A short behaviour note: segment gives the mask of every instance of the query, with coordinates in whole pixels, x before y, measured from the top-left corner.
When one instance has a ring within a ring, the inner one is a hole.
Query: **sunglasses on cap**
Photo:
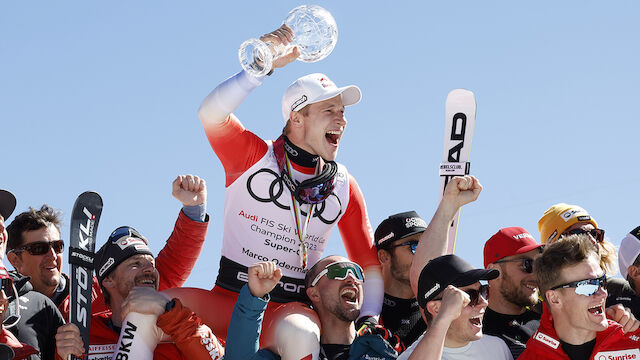
[[[470,299],[468,306],[474,307],[478,304],[480,300],[480,296],[482,296],[482,298],[486,300],[488,299],[489,285],[487,284],[482,284],[479,289],[470,289],[462,290],[469,295]],[[443,298],[438,298],[433,300],[434,301],[441,301],[442,299]]]
[[[139,238],[148,244],[148,240],[133,228],[129,226],[121,226],[113,231],[109,237],[108,240],[109,243],[115,243],[121,238],[126,236],[127,237]]]
[[[401,246],[409,245],[411,250],[412,254],[415,254],[418,244],[418,241],[414,240],[412,240],[410,241],[398,244],[393,245],[388,248],[390,249],[395,248]]]
[[[16,253],[26,251],[31,255],[42,255],[48,253],[50,249],[53,249],[56,254],[61,254],[64,250],[64,240],[55,240],[53,241],[39,241],[30,243],[16,248],[8,251],[8,253]]]
[[[519,262],[521,262],[521,270],[526,273],[530,273],[529,274],[533,272],[533,261],[535,260],[528,258],[519,258],[521,259],[500,260],[493,262],[496,263]]]
[[[362,268],[357,264],[352,262],[346,261],[342,261],[340,262],[336,262],[329,264],[315,277],[310,286],[311,287],[315,286],[321,278],[325,275],[330,279],[339,280],[343,280],[347,278],[350,272],[357,281],[364,282],[364,274]]]
[[[599,243],[604,242],[604,237],[605,231],[606,230],[597,228],[586,230],[587,229],[577,228],[565,232],[559,237],[561,237],[580,234],[588,234]]]
[[[586,296],[591,296],[597,293],[600,288],[606,289],[607,283],[606,275],[604,273],[601,277],[576,281],[563,284],[550,288],[550,290],[555,290],[561,288],[574,288],[576,294]]]

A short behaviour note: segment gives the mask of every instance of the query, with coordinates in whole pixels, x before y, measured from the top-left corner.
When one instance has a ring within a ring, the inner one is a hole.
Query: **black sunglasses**
[[[483,299],[488,300],[489,286],[488,284],[482,284],[478,290],[474,289],[470,289],[462,290],[469,295],[470,299],[468,306],[474,307],[475,306],[479,303],[480,297],[481,295]],[[443,298],[438,298],[433,300],[434,301],[441,301],[442,299]]]
[[[606,289],[607,283],[607,279],[605,273],[599,278],[586,279],[567,283],[555,286],[549,289],[554,290],[561,288],[574,288],[577,295],[591,296],[597,293],[600,288]]]
[[[577,229],[570,230],[563,233],[560,237],[579,234],[588,234],[593,238],[599,243],[604,242],[604,237],[605,231],[606,230],[597,228],[586,230],[581,228],[577,228]]]
[[[530,273],[529,274],[533,272],[533,261],[535,260],[528,258],[519,258],[521,259],[501,260],[496,261],[493,263],[497,263],[518,262],[522,262],[521,266],[521,270],[526,273]]]
[[[409,245],[413,254],[415,254],[416,248],[417,250],[418,241],[414,240],[412,240],[410,241],[398,244],[393,245],[388,248],[390,249],[395,248],[401,246]]]
[[[47,253],[52,248],[56,254],[62,253],[64,249],[64,240],[55,240],[53,241],[39,241],[30,243],[16,248],[8,251],[8,253],[12,252],[16,253],[18,252],[27,251],[31,255],[42,255]]]

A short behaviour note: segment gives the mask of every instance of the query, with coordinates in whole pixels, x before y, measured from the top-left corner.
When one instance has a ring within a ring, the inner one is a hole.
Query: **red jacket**
[[[192,220],[181,211],[180,212],[174,227],[173,231],[165,245],[156,258],[156,268],[160,274],[159,291],[171,288],[183,286],[186,280],[190,274],[201,252],[207,231],[210,217],[206,216],[205,222],[200,222]],[[108,310],[103,295],[96,277],[94,275],[92,289],[92,300],[91,311],[92,315],[103,313]],[[67,296],[58,307],[64,319],[69,319],[69,296]],[[69,282],[67,286],[71,286]]]
[[[177,298],[174,308],[168,312],[159,316],[156,325],[171,337],[172,343],[159,343],[155,350],[153,360],[173,360],[180,359],[199,360],[203,359],[210,360],[220,359],[224,354],[224,349],[208,327],[188,308],[183,306]],[[88,360],[110,360],[118,344],[119,334],[109,327],[110,314],[93,315],[91,319],[89,353]],[[56,353],[56,360],[62,360],[60,356]]]
[[[636,330],[635,332],[624,334],[621,325],[608,319],[608,328],[597,333],[596,338],[596,343],[592,352],[590,359],[601,360],[621,359],[620,360],[640,359],[640,329]],[[563,351],[560,341],[553,325],[553,320],[550,312],[545,305],[540,324],[538,329],[526,344],[526,349],[517,360],[538,359],[570,359],[568,355]]]
[[[36,349],[26,344],[22,343],[10,332],[6,329],[2,328],[0,330],[0,343],[8,345],[14,352],[14,360],[28,359],[30,355],[36,354],[40,353]]]

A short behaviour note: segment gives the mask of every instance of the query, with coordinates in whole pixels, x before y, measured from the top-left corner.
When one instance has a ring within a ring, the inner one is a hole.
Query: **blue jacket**
[[[279,356],[268,350],[259,348],[259,338],[263,319],[263,315],[269,300],[269,294],[262,298],[257,298],[250,293],[247,285],[243,285],[234,308],[228,330],[225,349],[225,360],[261,359],[270,360],[280,360]],[[356,338],[352,344],[350,350],[349,360],[363,359],[372,360],[392,360],[397,358],[397,353],[380,335],[365,335]],[[321,353],[320,359],[324,358]]]

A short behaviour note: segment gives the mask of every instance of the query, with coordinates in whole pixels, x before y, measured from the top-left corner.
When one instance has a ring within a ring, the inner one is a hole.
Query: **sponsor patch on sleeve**
[[[640,350],[636,348],[637,349],[632,349],[613,351],[607,351],[599,352],[592,358],[595,360],[636,360],[640,359]]]

